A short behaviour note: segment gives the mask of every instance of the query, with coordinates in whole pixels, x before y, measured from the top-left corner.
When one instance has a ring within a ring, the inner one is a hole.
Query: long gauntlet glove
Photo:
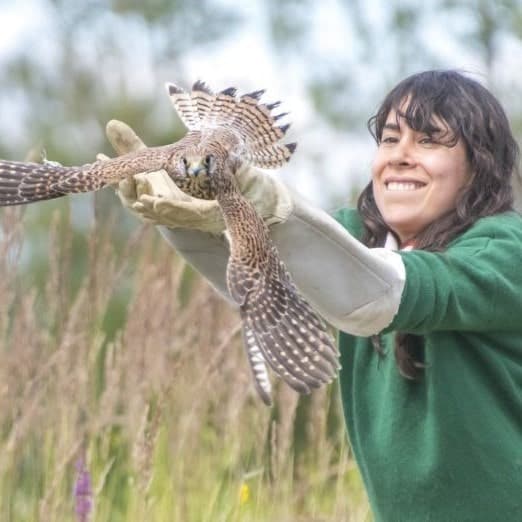
[[[398,309],[405,279],[405,269],[400,255],[388,250],[367,248],[354,238],[328,214],[309,205],[274,178],[253,168],[244,167],[238,173],[238,180],[243,193],[248,198],[271,227],[272,239],[300,291],[320,314],[334,326],[355,335],[368,336],[379,332],[391,322]],[[225,274],[229,252],[223,233],[224,226],[217,203],[193,198],[181,192],[164,172],[136,176],[119,184],[118,194],[123,204],[145,221],[158,225],[163,236],[194,268],[203,274],[224,296],[228,296]],[[109,122],[107,136],[119,154],[144,146],[130,128],[119,122]]]

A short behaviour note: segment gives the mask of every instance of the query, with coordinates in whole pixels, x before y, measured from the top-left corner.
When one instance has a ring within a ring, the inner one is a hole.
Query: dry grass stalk
[[[252,472],[270,468],[275,487],[266,489],[270,505],[298,503],[307,508],[298,491],[313,493],[304,477],[311,474],[329,481],[345,471],[335,465],[342,432],[333,438],[327,430],[326,412],[330,409],[331,392],[317,392],[303,403],[294,392],[280,382],[275,385],[275,410],[267,410],[256,397],[240,339],[238,314],[196,274],[148,227],[137,227],[135,233],[115,246],[117,217],[102,222],[95,220],[86,240],[74,235],[67,212],[54,215],[48,238],[49,249],[44,286],[34,287],[21,265],[23,224],[19,210],[3,212],[0,260],[0,384],[0,489],[14,504],[35,505],[35,516],[43,520],[50,511],[55,520],[65,519],[70,508],[70,454],[80,444],[85,445],[97,487],[96,514],[103,520],[119,492],[111,477],[139,478],[128,486],[135,512],[148,514],[159,506],[185,521],[195,508],[195,494],[204,496],[213,491],[215,506],[219,506],[221,491]],[[27,462],[29,476],[12,481],[21,462]],[[109,327],[115,309],[122,317],[116,329]],[[295,457],[296,441],[305,435],[307,442]],[[79,245],[87,254],[79,260],[73,245]],[[303,473],[293,474],[293,470],[303,466]],[[256,479],[266,485],[267,475]],[[32,476],[42,476],[37,486]],[[163,501],[162,490],[170,495]],[[154,484],[163,479],[162,488]]]

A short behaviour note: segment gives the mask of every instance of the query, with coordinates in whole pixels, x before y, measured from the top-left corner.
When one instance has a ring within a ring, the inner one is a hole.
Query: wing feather
[[[298,291],[283,263],[278,258],[274,246],[270,253],[270,260],[264,272],[256,271],[232,257],[227,274],[227,282],[232,296],[240,306],[241,315],[244,323],[256,340],[256,344],[267,362],[275,372],[291,386],[302,393],[308,393],[309,389],[318,387],[333,380],[339,367],[337,350],[331,337],[328,333],[325,325]]]
[[[259,90],[237,97],[235,88],[231,87],[215,94],[203,81],[196,81],[190,93],[171,83],[166,86],[173,105],[179,116],[189,130],[199,130],[207,136],[215,132],[233,132],[239,141],[234,151],[240,158],[262,168],[275,168],[281,166],[289,160],[296,147],[295,143],[285,144],[280,143],[290,124],[279,125],[278,121],[288,113],[272,114],[272,110],[281,103],[265,104],[259,101],[265,90]]]
[[[268,406],[272,405],[271,391],[272,389],[264,357],[255,334],[244,322],[243,325],[243,337],[244,345],[254,382],[255,388],[263,402]]]

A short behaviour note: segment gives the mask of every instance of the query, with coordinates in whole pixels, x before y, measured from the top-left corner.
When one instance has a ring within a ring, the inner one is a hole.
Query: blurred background
[[[275,408],[268,410],[254,396],[240,342],[237,315],[148,228],[122,209],[111,188],[96,193],[0,211],[0,520],[5,521],[39,520],[184,521],[201,520],[366,521],[372,518],[346,439],[335,385],[303,399],[277,383]],[[98,152],[113,154],[104,135],[105,123],[114,118],[128,122],[149,146],[170,143],[185,133],[167,98],[163,84],[170,80],[186,88],[200,78],[217,90],[234,85],[242,93],[266,87],[265,101],[282,100],[292,122],[288,141],[299,141],[296,155],[277,175],[326,211],[352,203],[368,179],[374,145],[365,124],[389,89],[406,75],[430,68],[456,68],[467,72],[491,89],[505,107],[517,137],[522,137],[522,1],[427,0],[423,2],[379,0],[250,0],[241,4],[231,0],[71,1],[59,0],[0,1],[0,157],[15,160],[39,156],[44,149],[48,158],[70,166],[93,161]]]

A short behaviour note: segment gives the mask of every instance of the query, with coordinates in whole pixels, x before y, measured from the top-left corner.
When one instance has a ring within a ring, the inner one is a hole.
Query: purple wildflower
[[[88,522],[89,516],[92,509],[92,491],[90,474],[86,466],[84,457],[81,457],[77,460],[76,465],[77,475],[74,487],[75,507],[78,522]]]

